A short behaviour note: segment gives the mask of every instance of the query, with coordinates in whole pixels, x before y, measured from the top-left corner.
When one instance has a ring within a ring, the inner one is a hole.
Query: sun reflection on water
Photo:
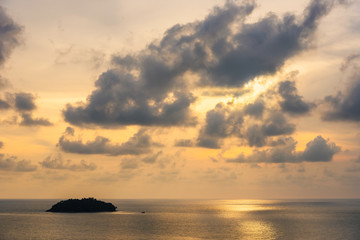
[[[242,234],[242,239],[247,240],[247,239],[252,240],[265,239],[267,240],[278,239],[278,235],[276,229],[269,223],[262,221],[243,221],[245,222],[241,222],[239,227]]]
[[[275,206],[271,205],[277,201],[269,200],[224,200],[222,205],[221,206],[222,210],[233,212],[241,212],[262,211],[266,211],[279,209]]]
[[[262,212],[279,210],[280,208],[274,204],[277,201],[269,200],[226,200],[222,201],[221,208],[224,212],[224,217],[234,219],[237,223],[238,229],[239,239],[246,240],[253,240],[262,239],[266,240],[279,239],[280,235],[281,235],[279,231],[271,222],[264,219],[259,218],[258,212]]]

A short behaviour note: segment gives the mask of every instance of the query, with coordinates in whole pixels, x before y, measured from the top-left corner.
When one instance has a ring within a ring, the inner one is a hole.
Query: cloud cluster
[[[287,118],[281,112],[271,108],[267,108],[263,100],[256,99],[254,103],[251,103],[244,106],[239,105],[235,105],[231,103],[226,105],[222,103],[217,104],[215,108],[207,112],[205,124],[201,129],[196,142],[198,147],[213,148],[221,148],[224,139],[232,137],[245,140],[250,147],[262,147],[268,144],[268,138],[286,135],[291,135],[295,130],[295,125],[288,122]],[[193,141],[189,140],[178,140],[175,146],[184,146],[188,147],[193,146]]]
[[[284,65],[285,61],[309,47],[320,19],[328,13],[334,5],[334,1],[322,1],[312,0],[300,17],[290,13],[282,17],[273,14],[269,14],[255,22],[247,23],[247,18],[252,12],[256,6],[253,1],[247,1],[242,4],[238,4],[233,1],[227,1],[223,7],[216,7],[204,20],[182,25],[176,25],[169,29],[161,39],[150,44],[147,48],[140,52],[124,56],[117,56],[113,58],[114,68],[102,73],[95,84],[96,88],[88,98],[87,102],[76,105],[68,104],[63,111],[64,119],[73,125],[84,126],[91,125],[106,126],[129,125],[163,126],[194,125],[196,120],[191,111],[191,104],[196,100],[189,89],[213,86],[227,87],[229,86],[240,87],[257,76],[274,74]],[[298,107],[295,111],[304,112],[304,104],[295,92],[285,90],[284,108],[291,109]],[[209,145],[208,140],[200,138],[199,145]],[[212,146],[217,147],[215,141]]]
[[[96,169],[97,167],[93,162],[89,163],[85,160],[81,160],[79,164],[73,163],[71,159],[65,160],[63,159],[62,155],[59,154],[58,156],[54,157],[49,156],[43,161],[38,163],[44,168],[53,169],[63,170],[78,171],[92,171]]]
[[[16,156],[5,156],[4,154],[0,154],[0,170],[7,171],[26,172],[31,172],[36,170],[37,168],[37,166],[32,164],[30,161],[26,160],[18,160]]]
[[[3,7],[0,6],[0,65],[2,65],[6,60],[9,56],[14,47],[16,47],[20,42],[20,34],[22,31],[22,27],[16,23],[8,16]]]
[[[331,95],[327,96],[324,100],[330,107],[322,116],[323,120],[330,121],[347,121],[360,122],[360,66],[359,64],[360,56],[358,53],[357,55],[352,55],[347,58],[341,67],[342,71],[349,71],[348,82],[348,87],[343,92],[339,92],[335,95]]]
[[[220,103],[215,106],[215,108],[207,112],[206,117],[206,123],[200,131],[199,136],[197,140],[197,146],[209,148],[220,148],[221,145],[220,140],[231,136],[240,136],[242,132],[240,132],[242,125],[243,121],[243,117],[241,111],[234,110],[231,106]]]
[[[35,97],[32,93],[18,92],[16,93],[5,93],[5,97],[0,95],[0,110],[8,110],[12,109],[20,114],[21,120],[19,124],[23,126],[48,126],[52,125],[47,119],[41,118],[33,118],[32,113],[36,108]],[[6,13],[4,9],[0,5],[0,66],[3,65],[6,60],[10,55],[12,51],[20,42],[20,36],[23,28],[13,21]],[[9,85],[9,82],[1,77],[0,78],[0,91],[4,88]]]
[[[14,121],[14,123],[18,123],[22,126],[51,126],[52,124],[48,119],[42,118],[33,118],[33,111],[35,111],[37,107],[35,101],[36,98],[32,93],[18,92],[16,93],[5,93],[5,99],[0,99],[0,110],[8,110],[12,109],[19,114],[21,118],[20,122]]]
[[[311,108],[315,106],[313,103],[308,103],[304,101],[303,100],[301,96],[297,94],[297,88],[295,87],[295,83],[296,82],[287,80],[287,81],[280,82],[278,91],[279,91],[280,96],[282,97],[282,101],[280,101],[280,105],[283,112],[288,113],[295,116],[307,114],[311,109]]]
[[[59,147],[65,152],[81,154],[104,154],[113,156],[124,155],[139,155],[151,152],[153,147],[160,147],[161,144],[152,141],[151,135],[147,131],[146,129],[141,129],[135,134],[127,141],[121,144],[114,144],[107,138],[101,136],[97,136],[94,141],[88,141],[84,143],[82,140],[73,139],[74,135],[74,128],[68,127],[64,133],[60,138],[57,145]]]
[[[284,144],[279,145],[269,148],[265,150],[254,150],[252,154],[247,156],[240,154],[237,158],[231,159],[227,159],[227,162],[244,163],[288,163],[311,162],[328,162],[332,160],[334,155],[342,149],[334,143],[330,142],[322,137],[318,136],[312,140],[313,141],[308,142],[304,151],[300,152],[296,151],[296,146],[297,142],[291,138],[287,138]]]

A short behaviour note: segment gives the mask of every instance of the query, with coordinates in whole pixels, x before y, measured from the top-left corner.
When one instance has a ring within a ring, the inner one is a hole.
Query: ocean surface
[[[0,240],[49,240],[82,239],[86,240],[123,239],[145,239],[168,240],[183,239],[187,240],[202,239],[237,239],[252,240],[263,239],[310,240],[314,239],[335,240],[360,240],[360,200],[203,200],[104,200],[111,202],[118,207],[118,211],[111,213],[50,213],[44,212],[59,200],[0,200]]]

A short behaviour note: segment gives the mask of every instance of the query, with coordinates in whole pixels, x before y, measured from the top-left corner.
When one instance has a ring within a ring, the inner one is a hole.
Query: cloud
[[[302,97],[297,94],[297,88],[295,87],[295,83],[296,82],[287,80],[288,81],[283,81],[279,83],[279,86],[278,91],[281,97],[282,97],[282,101],[279,102],[282,110],[284,112],[296,116],[307,114],[311,109],[311,108],[315,106],[314,104],[305,102],[303,101]]]
[[[190,139],[178,139],[180,140],[176,140],[174,146],[179,147],[194,147],[195,145],[194,141]]]
[[[50,126],[53,124],[50,121],[44,118],[33,118],[31,114],[27,113],[23,113],[21,114],[22,120],[20,123],[21,126]]]
[[[295,130],[295,125],[287,122],[287,119],[279,112],[274,112],[270,113],[268,117],[259,124],[254,124],[249,126],[245,131],[244,138],[248,141],[249,146],[262,147],[267,145],[267,138],[275,136],[288,135],[292,134]]]
[[[74,106],[68,104],[63,112],[66,121],[72,124],[81,126],[94,124],[105,126],[128,125],[143,125],[147,126],[156,125],[172,126],[177,125],[194,125],[196,121],[189,108],[190,104],[194,102],[195,98],[192,94],[180,89],[174,88],[170,91],[159,92],[165,87],[158,85],[159,89],[155,89],[138,80],[134,76],[115,70],[110,70],[102,74],[96,83],[97,88],[89,98],[90,102],[86,105]],[[156,68],[161,66],[148,66],[155,74]],[[163,76],[152,76],[154,79],[167,77]]]
[[[355,65],[351,72],[351,75],[348,80],[349,82],[348,88],[344,91],[340,92],[336,95],[330,95],[324,98],[324,102],[329,105],[329,109],[322,115],[322,119],[326,121],[350,121],[359,122],[360,120],[360,69]],[[349,67],[350,61],[347,64],[347,68]],[[355,61],[355,58],[351,59]]]
[[[16,156],[7,156],[7,158],[4,154],[0,154],[0,170],[7,171],[26,172],[31,172],[36,170],[37,168],[38,167],[34,165],[28,160],[18,160]]]
[[[326,140],[320,136],[317,136],[314,140],[307,143],[306,148],[301,157],[305,160],[303,161],[316,162],[324,162],[331,161],[333,157],[333,155],[341,150],[341,148],[335,145],[337,144],[333,143],[330,143]]]
[[[0,90],[1,90],[9,86],[10,86],[10,84],[8,80],[0,76]]]
[[[123,158],[120,165],[122,169],[131,170],[139,168],[139,163],[138,165],[137,159],[131,159],[125,158],[124,160]]]
[[[251,103],[245,106],[244,111],[245,114],[250,115],[257,118],[262,118],[264,110],[265,110],[265,104],[263,100],[259,99],[258,99],[253,103]]]
[[[68,104],[63,111],[64,119],[71,124],[81,126],[95,125],[108,127],[122,125],[165,126],[192,126],[196,123],[196,119],[192,113],[191,106],[196,100],[190,90],[199,87],[217,86],[224,87],[232,86],[241,87],[249,81],[258,76],[274,74],[284,65],[285,61],[307,48],[311,45],[313,35],[318,25],[319,20],[329,12],[333,5],[333,1],[310,1],[310,3],[301,16],[296,16],[290,13],[281,18],[273,14],[269,14],[255,22],[247,23],[247,18],[256,7],[254,1],[247,1],[240,5],[228,0],[223,7],[215,7],[211,13],[203,20],[183,25],[178,24],[167,30],[162,39],[153,42],[146,48],[139,52],[123,56],[117,55],[113,57],[113,68],[101,74],[95,84],[96,89],[88,96],[88,100],[77,105]],[[198,77],[186,78],[189,73]]]
[[[209,148],[220,148],[220,139],[226,138],[230,136],[240,136],[241,132],[240,131],[242,126],[243,120],[243,116],[242,112],[232,108],[222,103],[218,103],[213,110],[208,111],[206,115],[206,122],[204,126],[200,131],[197,141],[197,146]]]
[[[27,111],[32,111],[36,109],[36,105],[34,101],[35,100],[35,96],[33,94],[29,93],[20,92],[18,93],[14,93],[14,99],[15,103],[14,105],[16,110],[20,112]]]
[[[0,100],[0,110],[7,110],[11,108],[10,104],[6,101],[1,99]]]
[[[18,92],[16,93],[6,93],[6,101],[1,99],[0,100],[0,109],[12,109],[19,113],[21,117],[21,121],[18,123],[22,126],[51,126],[52,124],[48,119],[42,118],[33,118],[32,113],[37,107],[35,101],[36,98],[32,93]],[[14,124],[18,124],[17,119],[11,123]]]
[[[151,164],[156,162],[156,161],[163,152],[161,151],[160,151],[155,154],[142,158],[142,162],[149,163]]]
[[[3,148],[4,145],[2,141],[0,141],[0,149]]]
[[[61,136],[57,145],[59,147],[66,152],[81,154],[104,154],[113,156],[122,155],[139,155],[151,152],[151,147],[160,147],[161,144],[152,141],[150,134],[148,134],[146,129],[141,129],[128,140],[128,141],[121,144],[112,144],[109,139],[101,136],[96,137],[95,140],[84,143],[80,140],[74,140],[70,139],[74,136],[74,128],[68,127],[63,135]]]
[[[250,147],[254,147],[253,146],[257,147],[261,147],[265,145],[266,145],[266,137],[263,132],[260,126],[256,124],[254,125],[253,125],[248,128],[247,129],[245,133],[245,137],[247,140]]]
[[[17,24],[8,16],[3,7],[0,6],[0,65],[2,65],[9,56],[14,47],[16,47],[20,42],[19,37],[20,39],[20,34],[22,31],[22,27]]]
[[[269,118],[265,120],[262,126],[262,131],[265,135],[266,136],[272,136],[287,135],[292,134],[295,130],[295,125],[287,122],[287,119],[281,113],[277,112],[273,112],[269,117]]]
[[[89,163],[85,160],[81,160],[78,164],[72,162],[72,160],[64,160],[61,154],[57,155],[59,156],[53,157],[49,156],[43,161],[38,163],[44,168],[53,169],[63,170],[78,171],[92,171],[96,169],[97,167],[93,162]]]
[[[342,149],[334,143],[330,142],[322,137],[318,136],[311,141],[307,143],[306,148],[303,152],[296,152],[296,146],[297,142],[292,138],[286,138],[286,143],[283,145],[279,145],[269,148],[265,150],[259,150],[255,149],[251,155],[245,156],[244,154],[240,154],[237,158],[231,159],[227,159],[227,162],[244,163],[289,163],[312,162],[328,162],[332,160],[334,155]]]

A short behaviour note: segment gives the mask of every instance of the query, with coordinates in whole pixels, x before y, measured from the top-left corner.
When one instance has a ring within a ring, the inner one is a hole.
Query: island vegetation
[[[49,212],[65,212],[69,213],[84,212],[111,212],[116,211],[117,206],[115,206],[111,203],[107,203],[103,201],[96,200],[95,198],[82,198],[81,200],[79,199],[70,199],[61,201],[52,206],[51,208],[46,211]]]

